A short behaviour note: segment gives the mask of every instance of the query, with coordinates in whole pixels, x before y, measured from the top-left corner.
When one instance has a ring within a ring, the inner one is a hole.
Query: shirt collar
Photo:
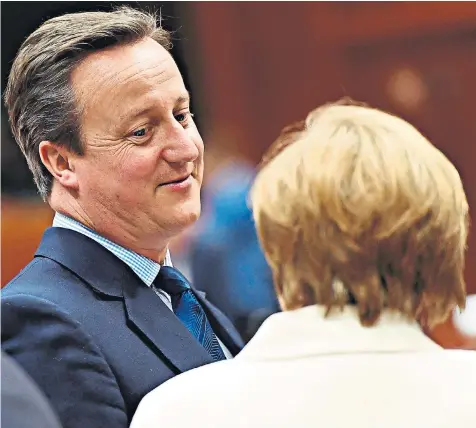
[[[121,246],[98,234],[98,233],[79,222],[61,213],[56,212],[53,222],[53,227],[60,227],[72,230],[82,234],[97,242],[112,253],[131,268],[138,277],[148,286],[150,286],[159,273],[161,265],[153,260]],[[164,264],[166,266],[172,266],[172,264],[169,250],[167,248]]]

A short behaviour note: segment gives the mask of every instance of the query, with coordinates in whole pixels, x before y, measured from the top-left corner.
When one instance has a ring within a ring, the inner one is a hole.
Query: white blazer
[[[233,428],[237,427],[258,428],[308,428],[476,428],[476,351],[445,351],[425,336],[416,323],[407,322],[397,315],[385,313],[376,327],[366,328],[360,325],[354,308],[348,307],[341,313],[324,318],[324,307],[314,306],[276,314],[267,319],[255,336],[235,359],[208,365],[177,376],[146,395],[135,414],[131,428]]]

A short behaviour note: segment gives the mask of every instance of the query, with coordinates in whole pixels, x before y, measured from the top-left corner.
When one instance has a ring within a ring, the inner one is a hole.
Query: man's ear
[[[74,167],[73,157],[71,152],[63,146],[54,143],[50,141],[42,141],[39,146],[39,154],[42,162],[55,179],[64,187],[71,190],[79,190],[79,185]]]

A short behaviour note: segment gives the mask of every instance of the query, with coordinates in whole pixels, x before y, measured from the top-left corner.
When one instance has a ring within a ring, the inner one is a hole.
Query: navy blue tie
[[[173,310],[176,315],[198,341],[210,354],[214,361],[218,361],[225,360],[226,358],[216,336],[213,331],[204,311],[194,294],[187,279],[177,270],[168,266],[162,266],[156,279],[153,284],[167,293],[171,296]]]

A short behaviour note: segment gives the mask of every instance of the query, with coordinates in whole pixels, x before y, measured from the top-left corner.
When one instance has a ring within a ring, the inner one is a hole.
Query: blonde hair
[[[331,104],[311,111],[302,130],[294,134],[291,143],[287,134],[273,145],[271,156],[265,156],[266,162],[257,175],[251,194],[254,216],[260,241],[272,270],[278,294],[288,309],[320,303],[330,310],[351,303],[357,305],[362,325],[373,325],[385,308],[398,311],[413,319],[418,319],[431,326],[444,320],[457,305],[465,307],[464,257],[468,227],[468,205],[458,172],[448,159],[412,126],[404,120],[378,110],[362,106]]]

